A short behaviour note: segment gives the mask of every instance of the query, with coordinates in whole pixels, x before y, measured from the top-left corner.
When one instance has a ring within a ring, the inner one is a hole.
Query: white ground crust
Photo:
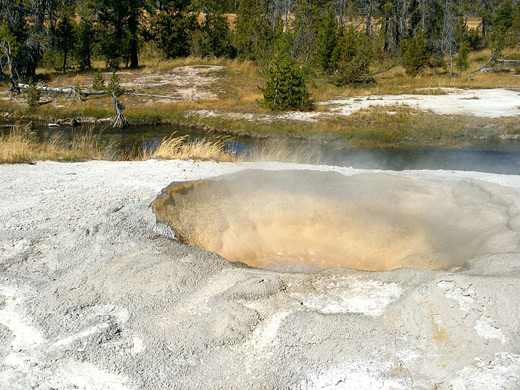
[[[207,178],[250,168],[334,170],[348,176],[371,171],[321,166],[302,166],[272,163],[252,164],[154,160],[142,162],[39,163],[35,165],[0,165],[0,389],[150,389],[181,388],[237,389],[278,388],[325,389],[517,389],[520,378],[520,305],[516,297],[520,288],[520,251],[487,255],[470,261],[465,268],[448,271],[400,270],[378,273],[336,269],[314,274],[279,273],[232,265],[212,254],[189,248],[171,240],[171,230],[156,223],[149,204],[162,189],[172,182]],[[520,195],[520,177],[469,172],[427,171],[407,171],[390,173],[437,185],[465,180],[482,185],[490,199],[499,198],[512,216]]]
[[[312,310],[316,310],[322,313],[360,313],[372,316],[378,316],[382,314],[384,310],[391,302],[396,300],[403,292],[401,286],[395,283],[384,283],[372,280],[364,280],[351,277],[347,277],[339,275],[324,282],[313,284],[314,289],[306,292],[296,292],[288,294],[297,300],[301,301],[302,305]]]
[[[307,122],[316,122],[321,118],[329,117],[335,115],[349,116],[360,110],[376,107],[386,107],[390,110],[394,107],[406,107],[424,111],[429,111],[442,115],[466,115],[490,118],[518,116],[520,112],[520,91],[505,89],[481,89],[467,90],[451,88],[441,88],[438,94],[429,95],[427,90],[424,94],[380,95],[361,96],[346,98],[339,98],[319,104],[322,110],[313,112],[289,112],[277,114],[266,115],[235,113],[225,113],[207,110],[197,110],[192,113],[206,117],[216,117],[223,116],[230,119],[244,119],[250,121],[260,121],[287,120]]]
[[[358,110],[376,106],[398,106],[409,107],[421,110],[430,110],[437,114],[450,115],[471,115],[491,118],[496,117],[520,115],[520,92],[504,89],[477,89],[473,90],[445,89],[441,95],[415,95],[411,94],[395,95],[374,95],[366,97],[358,97],[334,100],[326,103],[333,112],[343,115],[350,115]]]

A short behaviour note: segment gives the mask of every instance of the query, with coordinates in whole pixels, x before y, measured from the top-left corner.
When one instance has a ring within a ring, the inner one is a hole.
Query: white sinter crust
[[[301,169],[334,170],[346,175],[374,172],[354,169],[269,163],[253,164],[153,160],[141,162],[38,163],[34,165],[0,165],[0,389],[168,389],[272,389],[276,388],[329,389],[517,389],[520,382],[520,248],[509,248],[507,253],[489,253],[470,260],[463,269],[440,271],[402,269],[380,273],[335,269],[313,274],[277,273],[230,263],[216,255],[191,248],[171,239],[172,231],[163,224],[157,224],[149,204],[169,183],[207,178],[247,169]],[[512,198],[504,225],[516,232],[520,225],[515,204],[520,200],[520,177],[469,172],[429,171],[387,172],[434,185],[476,180],[494,188],[487,196]]]

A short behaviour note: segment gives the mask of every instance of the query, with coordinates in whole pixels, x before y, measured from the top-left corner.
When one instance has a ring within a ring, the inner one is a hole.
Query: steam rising
[[[500,187],[469,180],[450,185],[429,185],[405,178],[386,174],[366,174],[348,177],[334,172],[248,170],[210,180],[171,184],[152,205],[159,221],[167,222],[181,241],[191,246],[214,252],[233,262],[242,262],[254,267],[295,271],[312,271],[334,267],[341,267],[375,271],[396,269],[401,267],[435,269],[445,269],[462,265],[470,258],[483,253],[517,250],[519,246],[520,208]]]

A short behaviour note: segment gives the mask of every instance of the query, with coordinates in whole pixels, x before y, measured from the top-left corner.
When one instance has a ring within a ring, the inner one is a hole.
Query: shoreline
[[[237,136],[260,140],[271,139],[289,139],[306,141],[329,142],[339,141],[356,146],[394,147],[401,146],[442,146],[455,148],[482,141],[498,139],[515,141],[520,140],[520,127],[517,123],[518,117],[494,118],[476,118],[472,116],[457,117],[446,115],[439,115],[425,112],[411,114],[416,118],[424,118],[425,129],[419,127],[413,130],[410,136],[390,135],[388,139],[379,139],[377,132],[377,127],[371,132],[375,135],[346,135],[344,130],[340,129],[332,132],[301,132],[277,130],[270,130],[273,126],[269,125],[259,125],[249,126],[249,130],[245,129],[248,125],[233,124],[225,126],[231,122],[224,118],[212,118],[208,121],[202,118],[187,117],[183,120],[130,120],[130,128],[145,128],[160,126],[178,126],[220,135],[233,137]],[[113,118],[70,117],[47,118],[49,117],[28,115],[14,118],[2,119],[2,128],[8,128],[17,124],[31,124],[41,127],[73,129],[94,126],[110,126]],[[442,135],[436,130],[429,132],[431,123],[439,123],[445,128],[462,124],[468,121],[480,124],[467,124],[465,129],[461,129],[460,134],[446,134]],[[297,123],[289,123],[288,127],[297,127]],[[259,131],[250,129],[258,126]],[[214,126],[214,121],[221,122]],[[278,129],[279,124],[274,125]]]
[[[402,144],[413,145],[429,144],[436,145],[458,145],[476,140],[497,138],[506,139],[520,139],[520,126],[518,120],[520,116],[520,95],[519,91],[504,88],[484,89],[431,88],[422,94],[375,95],[347,97],[341,96],[317,103],[317,110],[310,112],[271,112],[258,108],[252,103],[221,101],[216,97],[212,100],[186,100],[176,103],[142,101],[136,97],[126,96],[122,98],[126,109],[123,113],[133,127],[163,125],[184,126],[231,136],[245,136],[258,139],[272,138],[329,141],[336,140],[361,145],[389,146]],[[92,101],[80,103],[56,99],[32,110],[25,109],[23,100],[18,98],[14,101],[2,100],[3,122],[32,121],[45,126],[85,126],[110,124],[113,113],[108,102]]]

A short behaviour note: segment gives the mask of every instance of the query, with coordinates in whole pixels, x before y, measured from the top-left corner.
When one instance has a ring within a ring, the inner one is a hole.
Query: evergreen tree
[[[467,70],[469,67],[469,61],[468,61],[470,50],[470,46],[467,40],[464,40],[460,45],[458,56],[456,62],[457,67],[462,71]]]
[[[64,73],[66,71],[68,56],[74,49],[76,42],[76,28],[75,24],[73,20],[73,15],[71,10],[62,10],[60,17],[54,33],[55,46],[58,52],[62,57],[62,64],[61,68]]]
[[[425,36],[424,30],[420,27],[413,37],[409,39],[405,46],[402,60],[407,74],[413,77],[417,76],[422,70],[428,66],[430,62],[431,54],[428,49],[428,45]]]
[[[241,58],[263,62],[268,54],[267,52],[270,47],[271,41],[273,38],[273,34],[265,17],[262,5],[259,0],[242,0],[237,11],[237,17],[235,23],[235,44],[238,56]]]
[[[123,60],[133,68],[137,68],[139,64],[138,55],[141,32],[140,28],[141,20],[145,10],[146,0],[95,0],[94,4],[98,18],[100,29],[101,53],[105,58],[107,66],[116,69]]]
[[[293,57],[297,58],[306,66],[312,65],[316,54],[316,41],[318,29],[320,24],[320,20],[327,11],[326,0],[299,0],[294,10],[293,49]]]
[[[517,5],[513,10],[512,14],[511,33],[511,38],[512,38],[511,42],[512,46],[518,45],[520,42],[520,4],[517,3]]]
[[[339,42],[333,53],[332,62],[335,66],[332,82],[339,86],[354,84],[359,81],[362,77],[368,73],[369,68],[372,56],[371,43],[371,38],[362,33],[355,30],[353,26],[349,26],[344,34],[340,38]]]
[[[467,70],[469,67],[469,60],[468,62],[469,54],[471,49],[470,44],[468,37],[468,29],[464,17],[460,16],[457,24],[455,30],[455,38],[457,43],[458,49],[458,55],[456,61],[456,65],[460,71]]]
[[[106,88],[103,74],[100,69],[98,69],[95,74],[92,83],[92,90],[97,91],[105,91]]]
[[[97,43],[97,32],[92,21],[86,16],[82,16],[76,27],[76,33],[77,43],[75,49],[75,57],[79,64],[81,70],[91,69],[91,61],[95,44]]]
[[[152,19],[152,35],[158,47],[167,58],[171,58],[184,57],[190,55],[190,45],[191,35],[196,27],[196,18],[194,14],[189,12],[190,0],[168,0],[160,4],[158,12]]]
[[[49,30],[54,26],[56,18],[57,0],[0,0],[0,16],[2,25],[0,35],[1,56],[4,62],[3,67],[8,63],[12,66],[6,66],[12,69],[12,75],[16,74],[28,78],[35,76],[38,62],[50,44]]]
[[[290,46],[286,35],[284,34],[280,39],[273,61],[269,65],[266,72],[266,85],[260,88],[264,96],[264,100],[260,103],[274,111],[285,110],[289,110],[308,111],[313,109],[313,104],[306,86],[305,76],[303,71],[292,58],[290,54]]]
[[[8,0],[0,0],[0,15],[2,18],[2,24],[0,30],[0,65],[2,72],[2,76],[8,79],[11,84],[9,90],[11,94],[20,92],[18,85],[19,80],[24,68],[26,55],[28,54],[24,43],[28,36],[27,25],[26,27],[25,20],[27,9],[22,3],[18,2],[11,7],[13,8],[8,8]]]
[[[219,57],[233,57],[233,49],[231,45],[231,33],[226,16],[221,13],[221,5],[215,0],[199,1],[199,9],[203,12],[204,20],[199,28],[193,33],[192,44],[192,53],[204,57],[210,56]]]
[[[41,59],[47,48],[51,47],[51,38],[48,31],[53,28],[56,20],[58,5],[58,0],[34,0],[26,2],[29,4],[29,13],[26,22],[29,27],[30,34],[25,43],[28,54],[25,73],[27,77],[35,77],[36,73],[36,69],[39,61]],[[69,0],[64,0],[64,2],[69,2]]]
[[[320,70],[329,74],[334,72],[337,68],[337,64],[332,60],[339,43],[339,28],[337,19],[331,7],[329,7],[326,14],[322,19],[318,30],[316,44],[317,48],[316,53],[316,63]]]

